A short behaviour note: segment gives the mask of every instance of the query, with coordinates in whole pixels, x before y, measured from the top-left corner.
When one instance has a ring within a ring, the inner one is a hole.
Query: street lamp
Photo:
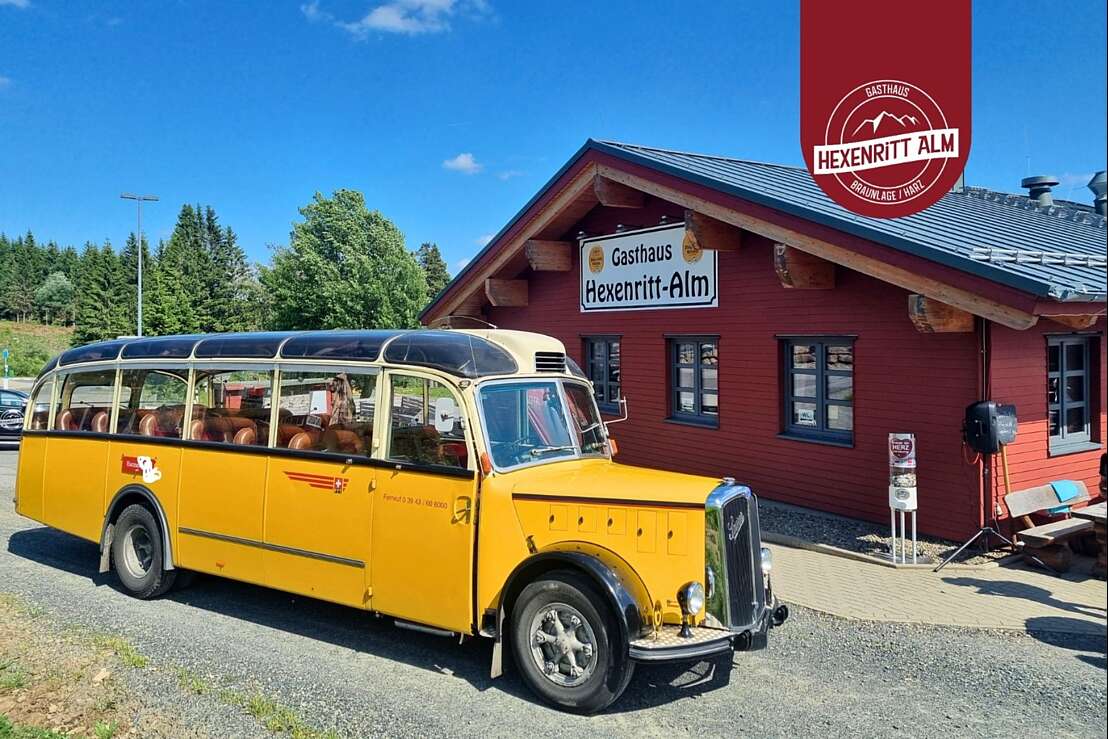
[[[143,333],[142,322],[142,284],[143,256],[142,247],[143,243],[142,234],[142,202],[157,202],[159,198],[153,195],[139,195],[131,193],[121,193],[121,199],[137,201],[137,240],[138,262],[137,285],[138,296],[137,301],[137,336],[141,337]]]

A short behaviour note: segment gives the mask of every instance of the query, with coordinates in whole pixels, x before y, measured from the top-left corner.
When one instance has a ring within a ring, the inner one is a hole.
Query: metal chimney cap
[[[1087,185],[1088,188],[1093,192],[1095,197],[1104,197],[1108,188],[1106,185],[1106,170],[1102,170],[1095,173]]]
[[[1021,188],[1033,188],[1052,187],[1061,183],[1056,177],[1048,175],[1040,175],[1023,178],[1021,181]]]

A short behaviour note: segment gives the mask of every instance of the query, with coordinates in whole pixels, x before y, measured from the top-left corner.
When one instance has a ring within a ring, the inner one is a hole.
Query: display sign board
[[[686,244],[684,224],[676,224],[580,240],[580,308],[584,312],[717,307],[718,301],[717,252],[702,249],[690,238]]]

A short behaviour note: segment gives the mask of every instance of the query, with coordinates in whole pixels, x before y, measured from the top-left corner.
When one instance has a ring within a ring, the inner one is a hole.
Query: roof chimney
[[[1021,182],[1021,187],[1029,189],[1029,197],[1036,202],[1037,205],[1044,207],[1053,206],[1053,200],[1051,188],[1059,184],[1057,177],[1043,175],[1024,178]]]
[[[1097,213],[1102,216],[1106,216],[1106,172],[1102,170],[1095,173],[1087,185],[1094,195],[1094,208]]]

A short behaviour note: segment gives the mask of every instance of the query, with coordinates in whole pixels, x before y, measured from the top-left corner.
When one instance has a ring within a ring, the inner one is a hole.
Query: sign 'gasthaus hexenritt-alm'
[[[580,243],[580,304],[582,312],[679,308],[714,307],[718,305],[717,254],[714,250],[703,250],[692,239],[686,240],[684,223],[621,233],[615,235],[582,239]]]

